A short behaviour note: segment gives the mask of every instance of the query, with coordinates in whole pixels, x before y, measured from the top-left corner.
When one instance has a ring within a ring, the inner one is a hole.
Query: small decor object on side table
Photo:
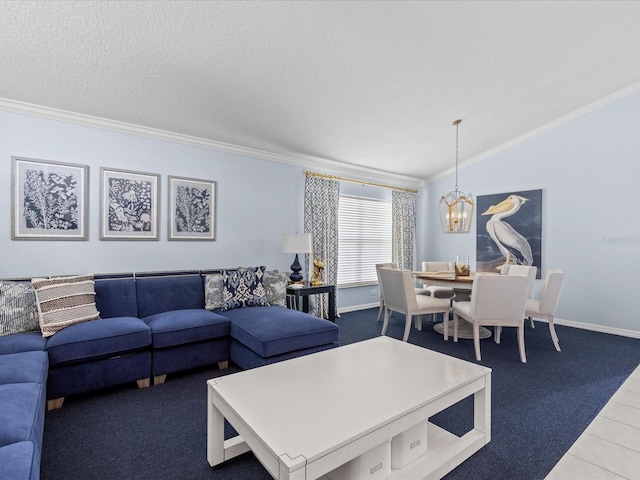
[[[310,282],[311,286],[319,286],[323,284],[322,276],[322,272],[325,268],[323,263],[317,259],[313,261],[314,269]]]
[[[462,256],[457,256],[455,266],[455,277],[462,276],[470,276],[469,257],[467,254]]]

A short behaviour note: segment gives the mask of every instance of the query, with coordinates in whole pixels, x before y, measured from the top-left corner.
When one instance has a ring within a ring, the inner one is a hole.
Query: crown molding
[[[0,110],[69,123],[140,136],[239,155],[317,170],[324,168],[333,173],[345,175],[356,175],[363,179],[388,183],[393,183],[412,188],[419,188],[424,185],[424,181],[420,179],[377,170],[319,157],[296,157],[217,141],[108,119],[32,104],[0,97]]]

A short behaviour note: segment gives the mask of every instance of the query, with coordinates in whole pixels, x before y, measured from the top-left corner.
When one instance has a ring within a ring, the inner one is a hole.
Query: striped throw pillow
[[[46,279],[42,278],[32,279],[32,283],[36,294],[40,325],[43,337],[48,337],[61,330],[72,325],[100,318],[96,307],[93,274],[68,277],[61,277]]]

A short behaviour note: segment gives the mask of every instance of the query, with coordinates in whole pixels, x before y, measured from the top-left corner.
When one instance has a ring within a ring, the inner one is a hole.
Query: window
[[[377,277],[375,265],[392,261],[392,223],[391,202],[370,198],[341,195],[338,213],[339,240],[337,284],[342,287],[347,286],[356,286],[377,283]]]

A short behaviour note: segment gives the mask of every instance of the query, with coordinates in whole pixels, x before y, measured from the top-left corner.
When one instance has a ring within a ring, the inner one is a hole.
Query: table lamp
[[[311,234],[305,233],[300,234],[296,233],[297,234],[283,234],[283,244],[282,249],[283,253],[295,253],[295,257],[294,261],[290,267],[292,271],[290,278],[291,282],[298,283],[302,282],[304,276],[299,272],[303,269],[299,262],[298,255],[300,253],[312,253],[312,245]]]

